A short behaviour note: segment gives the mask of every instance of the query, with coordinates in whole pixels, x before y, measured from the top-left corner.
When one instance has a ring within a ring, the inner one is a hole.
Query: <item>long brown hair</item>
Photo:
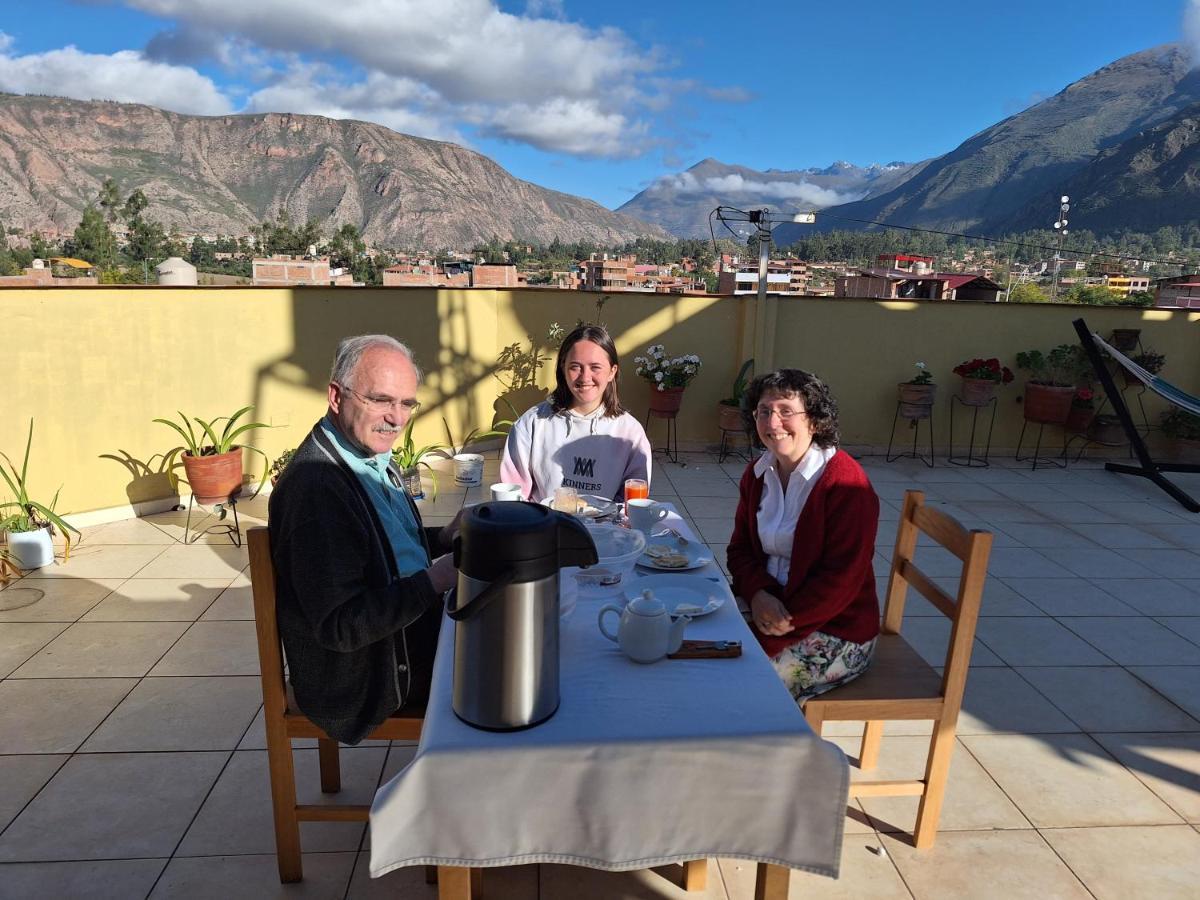
[[[568,334],[559,349],[555,367],[556,386],[550,398],[551,405],[556,412],[569,409],[575,400],[567,381],[564,370],[567,356],[574,345],[581,341],[589,341],[599,346],[606,354],[611,365],[615,367],[619,365],[615,343],[603,325],[589,324],[581,324]],[[624,413],[624,409],[620,403],[618,395],[619,367],[615,376],[605,389],[602,399],[605,417],[616,417]]]

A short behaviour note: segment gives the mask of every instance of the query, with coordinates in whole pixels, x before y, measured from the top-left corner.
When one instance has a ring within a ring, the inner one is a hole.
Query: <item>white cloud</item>
[[[1183,32],[1184,42],[1191,52],[1193,64],[1200,64],[1200,0],[1188,0],[1183,15]]]
[[[757,198],[794,201],[817,207],[825,207],[860,199],[863,193],[839,191],[821,187],[806,181],[768,180],[749,179],[737,173],[699,178],[689,172],[661,176],[647,189],[651,192],[672,191],[683,194],[715,194],[721,196],[753,196]]]
[[[492,111],[481,125],[485,132],[498,137],[524,142],[545,150],[574,154],[619,158],[639,155],[649,146],[647,126],[643,123],[632,123],[622,113],[607,109],[601,104],[591,101],[559,98],[536,106],[513,104]]]
[[[86,100],[101,99],[140,103],[191,114],[216,115],[231,112],[232,106],[211,80],[190,68],[150,60],[137,51],[126,50],[107,55],[82,52],[73,46],[37,53],[22,55],[12,54],[12,39],[0,40],[0,90],[20,94],[47,94]]]

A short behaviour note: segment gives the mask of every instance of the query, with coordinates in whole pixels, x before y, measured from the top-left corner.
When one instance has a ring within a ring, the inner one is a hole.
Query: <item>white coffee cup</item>
[[[638,499],[625,502],[626,512],[631,527],[647,534],[652,530],[655,525],[669,514],[669,510],[665,505],[649,499]]]
[[[520,484],[510,483],[495,483],[490,486],[491,497],[493,501],[518,501],[522,499],[522,493]]]

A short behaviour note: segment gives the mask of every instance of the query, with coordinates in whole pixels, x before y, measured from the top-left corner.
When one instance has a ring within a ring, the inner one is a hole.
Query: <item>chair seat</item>
[[[871,663],[865,673],[846,685],[814,698],[809,703],[827,702],[831,705],[851,701],[880,701],[940,698],[942,678],[912,647],[900,634],[882,634],[878,637]]]

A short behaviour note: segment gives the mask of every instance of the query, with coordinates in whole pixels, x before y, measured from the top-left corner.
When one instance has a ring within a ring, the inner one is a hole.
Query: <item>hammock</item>
[[[1194,415],[1200,416],[1200,398],[1189,394],[1148,371],[1104,341],[1099,335],[1093,332],[1091,336],[1094,342],[1131,374],[1168,402]]]

